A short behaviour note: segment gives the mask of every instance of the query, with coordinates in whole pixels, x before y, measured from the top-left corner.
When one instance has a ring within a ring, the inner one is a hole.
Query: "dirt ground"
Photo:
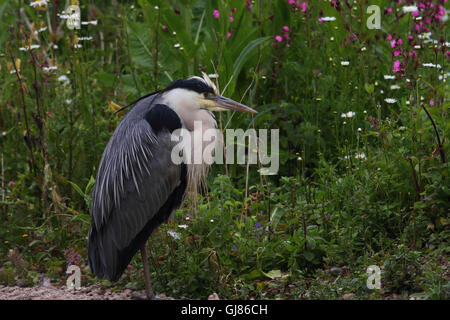
[[[101,287],[94,285],[86,287],[82,287],[78,290],[70,289],[70,290],[65,287],[47,286],[21,287],[17,286],[4,286],[0,285],[0,300],[141,300],[145,298],[145,295],[144,291],[135,291],[128,289],[126,289],[120,292],[113,292],[109,289],[102,289]],[[156,300],[175,300],[172,298],[168,297],[163,294],[156,294]]]

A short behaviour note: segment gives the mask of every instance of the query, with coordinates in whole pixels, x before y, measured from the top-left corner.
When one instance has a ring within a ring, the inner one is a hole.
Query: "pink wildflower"
[[[420,16],[418,15],[420,14],[418,10],[414,11],[410,14],[414,17]]]
[[[295,4],[295,1],[293,0],[288,0],[288,4],[293,5]]]
[[[395,39],[391,41],[390,44],[393,49],[396,45],[396,40]]]
[[[430,106],[434,106],[434,100],[432,99],[430,99],[430,103],[429,101]]]
[[[400,61],[398,60],[397,59],[394,63],[394,67],[393,72],[400,72]]]
[[[402,39],[398,39],[397,41],[397,45],[401,46],[403,43]]]
[[[387,40],[389,40],[389,41],[393,39],[393,37],[390,33],[389,35],[388,33]]]
[[[301,9],[302,8],[301,12],[304,13],[306,11],[307,7],[307,2],[304,2],[300,4]]]
[[[287,32],[289,31],[289,27],[285,26],[283,26],[283,30]]]
[[[282,42],[283,40],[283,39],[280,35],[276,35],[275,38],[276,41],[278,42]]]
[[[400,55],[400,51],[401,50],[395,49],[393,54],[395,55],[393,56],[397,56],[396,57]]]
[[[232,33],[230,32],[229,31],[225,39],[229,39],[231,37]]]
[[[218,19],[220,14],[218,10],[214,10],[213,13],[214,18]]]
[[[392,8],[387,8],[386,11],[387,14],[391,14],[392,12]]]

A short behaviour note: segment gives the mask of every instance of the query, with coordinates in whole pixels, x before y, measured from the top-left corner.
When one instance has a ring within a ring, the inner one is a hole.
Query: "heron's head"
[[[205,109],[211,111],[225,111],[232,110],[253,113],[258,113],[255,110],[231,99],[219,95],[217,88],[205,73],[203,73],[203,78],[195,76],[188,79],[176,80],[174,81],[166,88],[162,92],[164,102],[171,107],[176,109],[185,111],[201,109]]]

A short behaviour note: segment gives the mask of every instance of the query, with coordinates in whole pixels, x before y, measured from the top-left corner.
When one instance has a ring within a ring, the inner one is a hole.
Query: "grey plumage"
[[[123,273],[136,252],[140,249],[143,262],[146,285],[146,294],[149,299],[153,297],[149,273],[145,244],[154,229],[167,220],[170,216],[181,204],[188,189],[191,196],[195,196],[198,188],[205,179],[210,156],[203,154],[204,158],[198,163],[191,163],[193,154],[187,155],[189,148],[183,149],[184,162],[177,164],[170,159],[173,148],[178,142],[171,140],[171,134],[175,129],[183,128],[188,130],[191,146],[205,146],[203,134],[210,129],[218,128],[212,111],[234,110],[252,113],[257,113],[253,109],[220,95],[208,76],[204,73],[203,78],[195,77],[174,81],[166,88],[138,99],[135,106],[118,125],[106,147],[99,166],[92,198],[92,222],[88,237],[89,243],[88,253],[91,270],[100,278],[105,277],[111,281],[117,281]],[[219,136],[216,130],[213,141],[217,142]],[[198,121],[201,125],[195,126]]]
[[[145,116],[155,105],[159,95],[154,95],[139,101],[135,107],[125,116],[114,132],[103,154],[98,171],[93,193],[92,206],[92,224],[89,234],[89,262],[93,271],[100,278],[104,276],[113,282],[118,279],[135,253],[157,225],[149,226],[144,235],[139,236],[148,222],[152,220],[182,180],[182,166],[173,164],[170,158],[173,143],[170,139],[170,133],[165,129],[156,136]],[[159,219],[169,218],[164,216]]]

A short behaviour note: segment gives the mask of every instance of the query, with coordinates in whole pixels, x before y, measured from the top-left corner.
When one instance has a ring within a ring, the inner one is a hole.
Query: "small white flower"
[[[172,34],[175,35],[176,35],[176,32],[174,30]]]
[[[215,221],[212,219],[210,219],[210,222],[213,223]]]
[[[87,36],[89,37],[78,37],[78,40],[81,41],[91,41],[93,39],[92,36]]]
[[[169,229],[168,233],[170,236],[176,240],[179,240],[181,238],[179,234],[177,232],[170,230]]]
[[[58,69],[57,66],[51,66],[49,67],[44,67],[42,68],[44,72],[48,72],[53,70],[57,70]]]
[[[302,158],[300,157],[297,158],[298,161],[302,161]]]
[[[432,63],[423,63],[422,65],[425,67],[435,68],[440,69],[441,67],[441,65],[439,64],[436,65]]]
[[[187,220],[190,220],[190,218],[191,217],[187,216],[186,215],[185,220],[189,221]]]
[[[366,155],[363,153],[359,153],[361,154],[356,154],[355,157],[356,159],[360,159],[361,160],[366,158]]]
[[[27,51],[39,48],[41,46],[39,45],[30,45],[32,46],[22,47],[18,49],[21,51]]]
[[[342,113],[341,116],[341,118],[346,118],[346,114],[344,113]]]
[[[410,101],[408,100],[406,100],[406,105],[410,105]]]
[[[63,85],[68,85],[70,82],[69,78],[66,75],[62,75],[57,78],[58,81],[63,83]]]
[[[183,229],[187,229],[188,227],[188,225],[184,225],[186,224],[182,225],[178,225],[179,228]]]
[[[178,44],[177,42],[174,46],[175,48],[179,48],[180,46],[179,42]]]
[[[341,61],[341,65],[344,66],[348,66],[350,62],[348,61]]]
[[[430,38],[431,34],[431,32],[427,32],[429,33],[425,33],[418,35],[419,40],[420,39],[426,39]]]
[[[393,98],[387,98],[383,100],[386,102],[392,104],[397,102],[397,100]]]
[[[421,49],[421,45],[415,45],[414,48],[417,49]]]
[[[159,10],[159,7],[157,6],[154,7],[155,10]]]
[[[400,86],[398,85],[391,85],[390,88],[391,90],[395,90],[400,89]]]
[[[330,41],[334,41],[334,37],[330,37]]]
[[[357,129],[358,132],[362,132],[362,129],[360,128]]]
[[[72,103],[72,99],[67,99],[65,100],[66,104],[70,105]]]
[[[418,11],[418,7],[414,5],[410,6],[404,6],[403,8],[403,12],[406,13],[417,11]]]
[[[384,75],[384,79],[389,80],[395,79],[396,78],[395,75]]]
[[[58,45],[56,44],[54,44],[53,47],[53,49],[58,49]]]
[[[362,52],[366,51],[366,47],[362,47],[361,50]]]
[[[82,48],[82,44],[74,44],[74,48]]]
[[[337,18],[332,16],[330,17],[323,17],[322,16],[321,21],[335,21],[336,19]]]
[[[39,34],[41,32],[43,32],[47,30],[47,27],[43,27],[38,30]]]
[[[90,24],[93,25],[97,25],[98,21],[97,20],[94,20],[90,21],[82,21],[81,23],[82,25],[86,25]]]
[[[352,111],[350,111],[346,113],[346,118],[350,118],[354,117],[356,113]]]
[[[37,0],[32,2],[31,1],[30,6],[34,8],[38,6],[43,7],[45,7],[47,5],[47,1],[45,0]]]

